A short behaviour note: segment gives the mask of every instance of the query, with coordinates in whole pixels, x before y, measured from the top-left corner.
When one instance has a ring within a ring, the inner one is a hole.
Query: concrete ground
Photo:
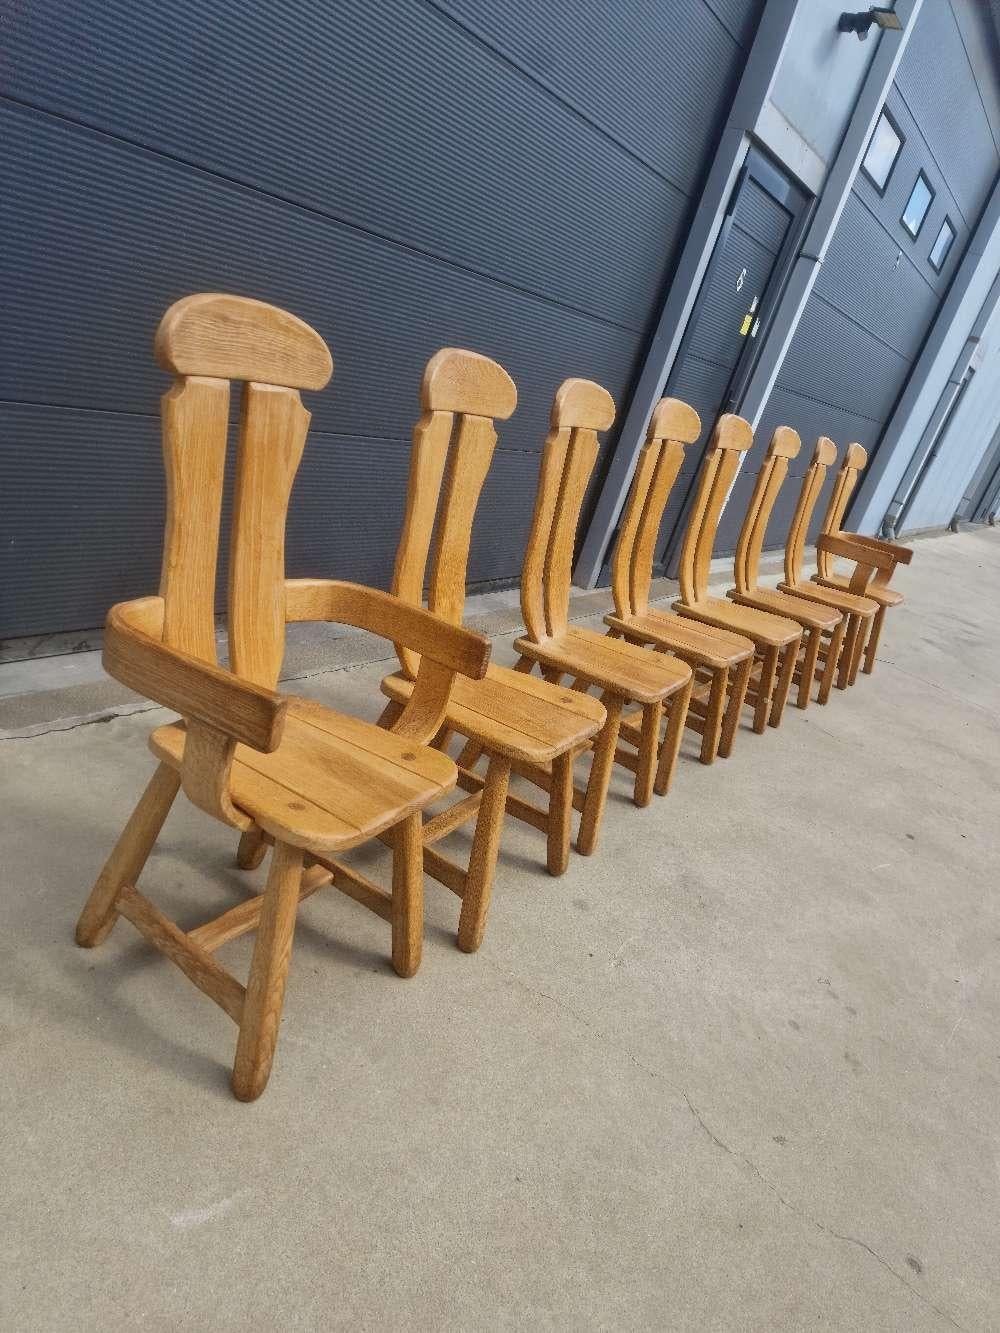
[[[0,1082],[0,1327],[13,1330],[116,1329],[994,1329],[1000,1327],[1000,967],[1000,818],[1000,533],[984,530],[920,542],[912,566],[896,576],[909,601],[890,618],[875,675],[759,738],[743,729],[731,760],[700,767],[690,732],[672,795],[641,812],[617,776],[599,851],[556,881],[544,874],[540,834],[508,826],[484,948],[470,957],[456,951],[457,900],[431,883],[423,969],[405,983],[388,970],[386,925],[332,890],[303,904],[273,1081],[259,1103],[240,1106],[227,1090],[235,1034],[230,1022],[122,922],[103,949],[82,952],[71,939],[76,912],[153,765],[143,742],[160,709],[83,724],[10,700],[4,716],[0,1014],[4,1077]],[[191,925],[239,900],[244,891],[229,832],[179,801],[142,882],[167,913]],[[382,661],[347,670],[309,669],[292,688],[374,716]],[[249,956],[245,939],[223,951],[238,973]]]

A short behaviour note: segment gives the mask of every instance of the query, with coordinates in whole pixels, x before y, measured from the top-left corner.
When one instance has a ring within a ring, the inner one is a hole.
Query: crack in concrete
[[[672,1083],[660,1071],[650,1068],[635,1055],[628,1046],[615,1044],[615,1048],[648,1077],[662,1081],[673,1093],[684,1100],[691,1115],[709,1140],[735,1161],[743,1163],[784,1208],[803,1221],[832,1238],[854,1246],[866,1252],[924,1305],[962,1333],[967,1333],[966,1329],[946,1311],[940,1308],[914,1286],[868,1243],[859,1237],[839,1232],[800,1208],[785,1196],[761,1171],[752,1159],[731,1147],[712,1130],[685,1090]],[[610,1041],[608,1034],[590,1022],[571,1006],[547,992],[531,986],[521,978],[503,968],[493,960],[483,959],[506,981],[533,996],[547,1001],[567,1014],[589,1031],[595,1033],[606,1042]]]

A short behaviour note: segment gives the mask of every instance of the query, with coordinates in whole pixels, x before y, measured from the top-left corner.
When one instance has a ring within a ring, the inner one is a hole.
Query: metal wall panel
[[[650,318],[672,265],[760,6],[741,3],[745,21],[734,25],[723,0],[679,0],[666,6],[579,4],[479,6],[460,0],[293,0],[283,5],[185,0],[164,7],[110,0],[96,7],[37,0],[7,16],[0,93],[3,320],[0,324],[0,397],[14,469],[12,540],[0,544],[0,633],[21,634],[94,625],[112,600],[155,587],[163,520],[156,401],[166,385],[149,352],[156,323],[169,302],[192,290],[234,290],[288,307],[312,323],[331,344],[337,369],[328,391],[306,397],[316,426],[295,492],[289,529],[289,567],[386,583],[394,554],[419,377],[426,358],[441,344],[467,345],[500,359],[518,382],[519,410],[505,428],[476,526],[470,572],[475,581],[517,578],[530,517],[540,449],[554,386],[570,373],[596,378],[623,404]],[[110,538],[109,506],[124,495]]]

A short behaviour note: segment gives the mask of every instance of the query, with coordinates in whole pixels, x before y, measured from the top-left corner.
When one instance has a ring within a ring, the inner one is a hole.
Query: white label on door
[[[737,293],[742,290],[747,274],[747,269],[743,267],[737,279],[736,286]]]

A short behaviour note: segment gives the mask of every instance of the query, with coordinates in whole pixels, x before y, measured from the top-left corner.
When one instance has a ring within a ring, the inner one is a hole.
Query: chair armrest
[[[163,600],[156,596],[114,605],[107,615],[102,662],[109,674],[127,686],[197,722],[203,723],[261,752],[272,752],[280,745],[288,701],[281,696],[162,643]]]
[[[352,625],[402,645],[444,667],[474,679],[485,677],[492,646],[487,638],[383,591],[357,584],[332,580],[296,579],[285,582],[287,622],[329,621]]]
[[[894,556],[877,548],[856,542],[852,536],[843,533],[831,534],[820,533],[816,541],[816,550],[836,556],[840,556],[873,569],[892,571],[896,563]]]
[[[837,534],[864,546],[869,546],[892,555],[896,564],[909,565],[913,556],[913,549],[883,539],[854,533],[842,532]]]

